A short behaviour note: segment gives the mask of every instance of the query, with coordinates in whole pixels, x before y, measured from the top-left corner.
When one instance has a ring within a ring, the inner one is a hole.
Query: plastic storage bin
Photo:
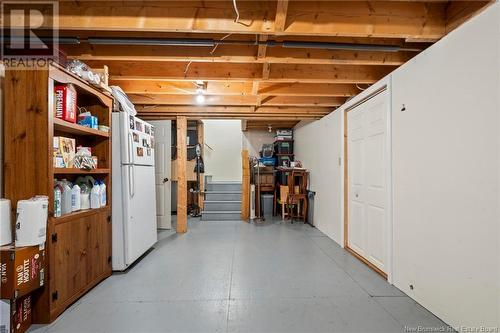
[[[262,212],[264,217],[271,217],[273,214],[273,204],[274,196],[271,194],[261,194],[261,202]]]

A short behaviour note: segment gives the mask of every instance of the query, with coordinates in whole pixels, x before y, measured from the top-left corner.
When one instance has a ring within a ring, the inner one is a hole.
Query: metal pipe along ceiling
[[[422,49],[393,45],[365,44],[327,42],[291,41],[278,42],[270,40],[266,41],[244,41],[223,39],[219,40],[207,39],[185,39],[181,38],[175,39],[151,38],[131,38],[109,37],[104,38],[94,37],[85,38],[71,37],[59,37],[58,43],[64,45],[77,45],[86,42],[93,45],[104,45],[157,46],[182,46],[205,47],[213,47],[217,45],[264,45],[268,47],[298,48],[311,49],[343,50],[358,51],[390,52],[409,51],[418,52]],[[43,37],[39,39],[29,38],[10,38],[6,37],[5,41],[19,42],[28,40],[32,42],[42,41],[44,43],[52,43],[52,39]]]

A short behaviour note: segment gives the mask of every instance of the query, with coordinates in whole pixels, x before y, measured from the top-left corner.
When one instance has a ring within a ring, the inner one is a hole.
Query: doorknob
[[[168,178],[164,178],[163,181],[163,183],[165,183],[169,181],[169,179]]]

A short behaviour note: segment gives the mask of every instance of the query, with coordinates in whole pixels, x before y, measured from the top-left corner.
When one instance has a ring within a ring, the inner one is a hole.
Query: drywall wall
[[[304,167],[310,170],[310,189],[316,192],[314,203],[314,223],[316,227],[339,244],[342,242],[342,217],[341,213],[342,193],[342,179],[341,174],[343,170],[340,164],[343,150],[341,132],[343,120],[342,113],[336,111],[318,121],[309,122],[303,121],[298,124],[294,129],[294,147],[295,159],[301,161]]]
[[[499,325],[499,244],[498,226],[500,222],[499,207],[499,120],[500,106],[498,98],[500,92],[499,41],[500,7],[497,3],[459,28],[397,70],[392,75],[394,226],[394,284],[450,325],[472,327]]]
[[[343,126],[338,126],[336,132],[330,127],[331,117],[336,114],[343,125],[343,110],[387,81],[390,88],[392,108],[393,210],[393,272],[392,281],[395,285],[443,320],[460,331],[500,326],[500,115],[500,4],[497,2],[485,11],[346,104],[327,117],[312,123],[301,122],[295,129],[296,154],[311,171],[311,188],[317,192],[315,214],[319,229],[342,245],[343,221],[343,211],[339,216],[326,205],[332,200],[321,199],[330,191],[337,194],[338,186],[342,187],[343,173],[324,173],[324,149],[343,141]]]
[[[272,132],[261,130],[247,130],[242,133],[242,145],[243,149],[247,149],[249,152],[249,156],[259,156],[259,153],[263,144],[273,144],[274,140],[275,131],[273,130]]]
[[[204,152],[205,175],[211,175],[213,181],[241,181],[242,177],[242,164],[241,159],[242,139],[241,120],[203,120],[204,126],[205,144],[206,144]]]

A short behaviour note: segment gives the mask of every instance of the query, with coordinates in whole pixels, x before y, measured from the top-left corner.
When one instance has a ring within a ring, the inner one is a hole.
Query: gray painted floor
[[[444,323],[384,280],[315,228],[299,223],[292,224],[277,220],[258,225],[239,222],[214,222],[191,220],[188,234],[180,235],[165,230],[159,234],[160,240],[153,250],[125,274],[115,274],[96,287],[69,309],[52,325],[34,327],[30,332],[257,332],[404,332],[404,327],[443,327]]]

